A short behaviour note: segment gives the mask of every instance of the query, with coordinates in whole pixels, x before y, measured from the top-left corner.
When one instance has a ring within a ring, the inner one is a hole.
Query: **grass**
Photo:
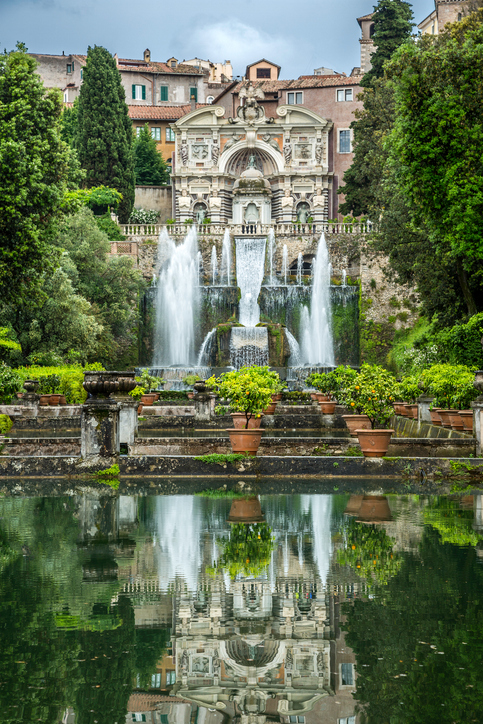
[[[204,491],[197,492],[194,494],[201,497],[205,497],[213,499],[238,498],[242,498],[247,496],[247,492],[238,492],[233,490],[217,489],[209,489]]]
[[[197,456],[193,459],[198,460],[207,464],[213,464],[224,465],[228,463],[233,463],[238,462],[244,460],[250,459],[250,456],[241,453],[219,454],[214,453],[201,456]]]

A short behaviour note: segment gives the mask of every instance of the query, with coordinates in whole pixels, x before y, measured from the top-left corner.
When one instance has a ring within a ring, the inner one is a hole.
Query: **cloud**
[[[231,60],[235,74],[243,75],[247,64],[258,60],[264,57],[280,65],[284,64],[288,67],[294,50],[289,41],[282,37],[266,33],[236,19],[233,19],[206,25],[198,28],[190,39],[190,48],[196,48],[196,56],[216,62]]]

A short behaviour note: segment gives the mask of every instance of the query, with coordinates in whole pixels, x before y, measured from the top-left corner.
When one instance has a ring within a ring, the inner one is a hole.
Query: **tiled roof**
[[[362,75],[348,77],[343,75],[327,75],[325,76],[303,76],[294,80],[287,80],[259,81],[254,83],[254,87],[260,87],[263,92],[269,93],[284,90],[325,87],[335,87],[349,85],[358,85],[363,77]],[[242,81],[237,84],[232,92],[237,94],[242,87],[247,85],[247,81]]]
[[[174,696],[169,696],[139,692],[131,695],[128,701],[127,710],[130,712],[144,712],[153,710],[157,704],[164,702],[175,703],[186,703],[185,700]]]
[[[130,105],[128,106],[129,116],[132,120],[165,120],[174,121],[191,112],[191,104],[180,106],[162,106]],[[209,104],[196,103],[196,109],[204,107]]]
[[[203,75],[203,71],[188,64],[179,64],[174,68],[170,67],[164,62],[159,62],[151,61],[148,63],[139,60],[131,59],[124,59],[118,58],[118,69],[121,71],[141,71],[147,73],[163,73],[176,74]]]

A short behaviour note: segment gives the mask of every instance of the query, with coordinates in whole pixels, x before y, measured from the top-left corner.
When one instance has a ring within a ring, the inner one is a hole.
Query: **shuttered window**
[[[198,97],[197,92],[197,88],[195,87],[191,87],[189,90],[189,95],[190,101],[194,96],[194,99],[197,103]]]
[[[137,85],[133,84],[132,87],[132,99],[139,100],[145,100],[146,96],[146,89],[145,85]]]
[[[163,86],[160,86],[160,101],[168,101],[168,86]]]

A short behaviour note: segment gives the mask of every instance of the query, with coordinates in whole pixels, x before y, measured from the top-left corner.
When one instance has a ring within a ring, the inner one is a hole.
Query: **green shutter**
[[[197,89],[196,87],[192,87],[191,89],[190,87],[190,101],[194,95],[195,102],[197,102]]]
[[[163,101],[168,101],[168,86],[161,86],[160,91],[160,100]]]
[[[136,95],[135,85],[133,83],[132,88],[132,99],[135,99]]]
[[[142,99],[145,100],[146,98],[146,89],[145,85],[142,85]]]

